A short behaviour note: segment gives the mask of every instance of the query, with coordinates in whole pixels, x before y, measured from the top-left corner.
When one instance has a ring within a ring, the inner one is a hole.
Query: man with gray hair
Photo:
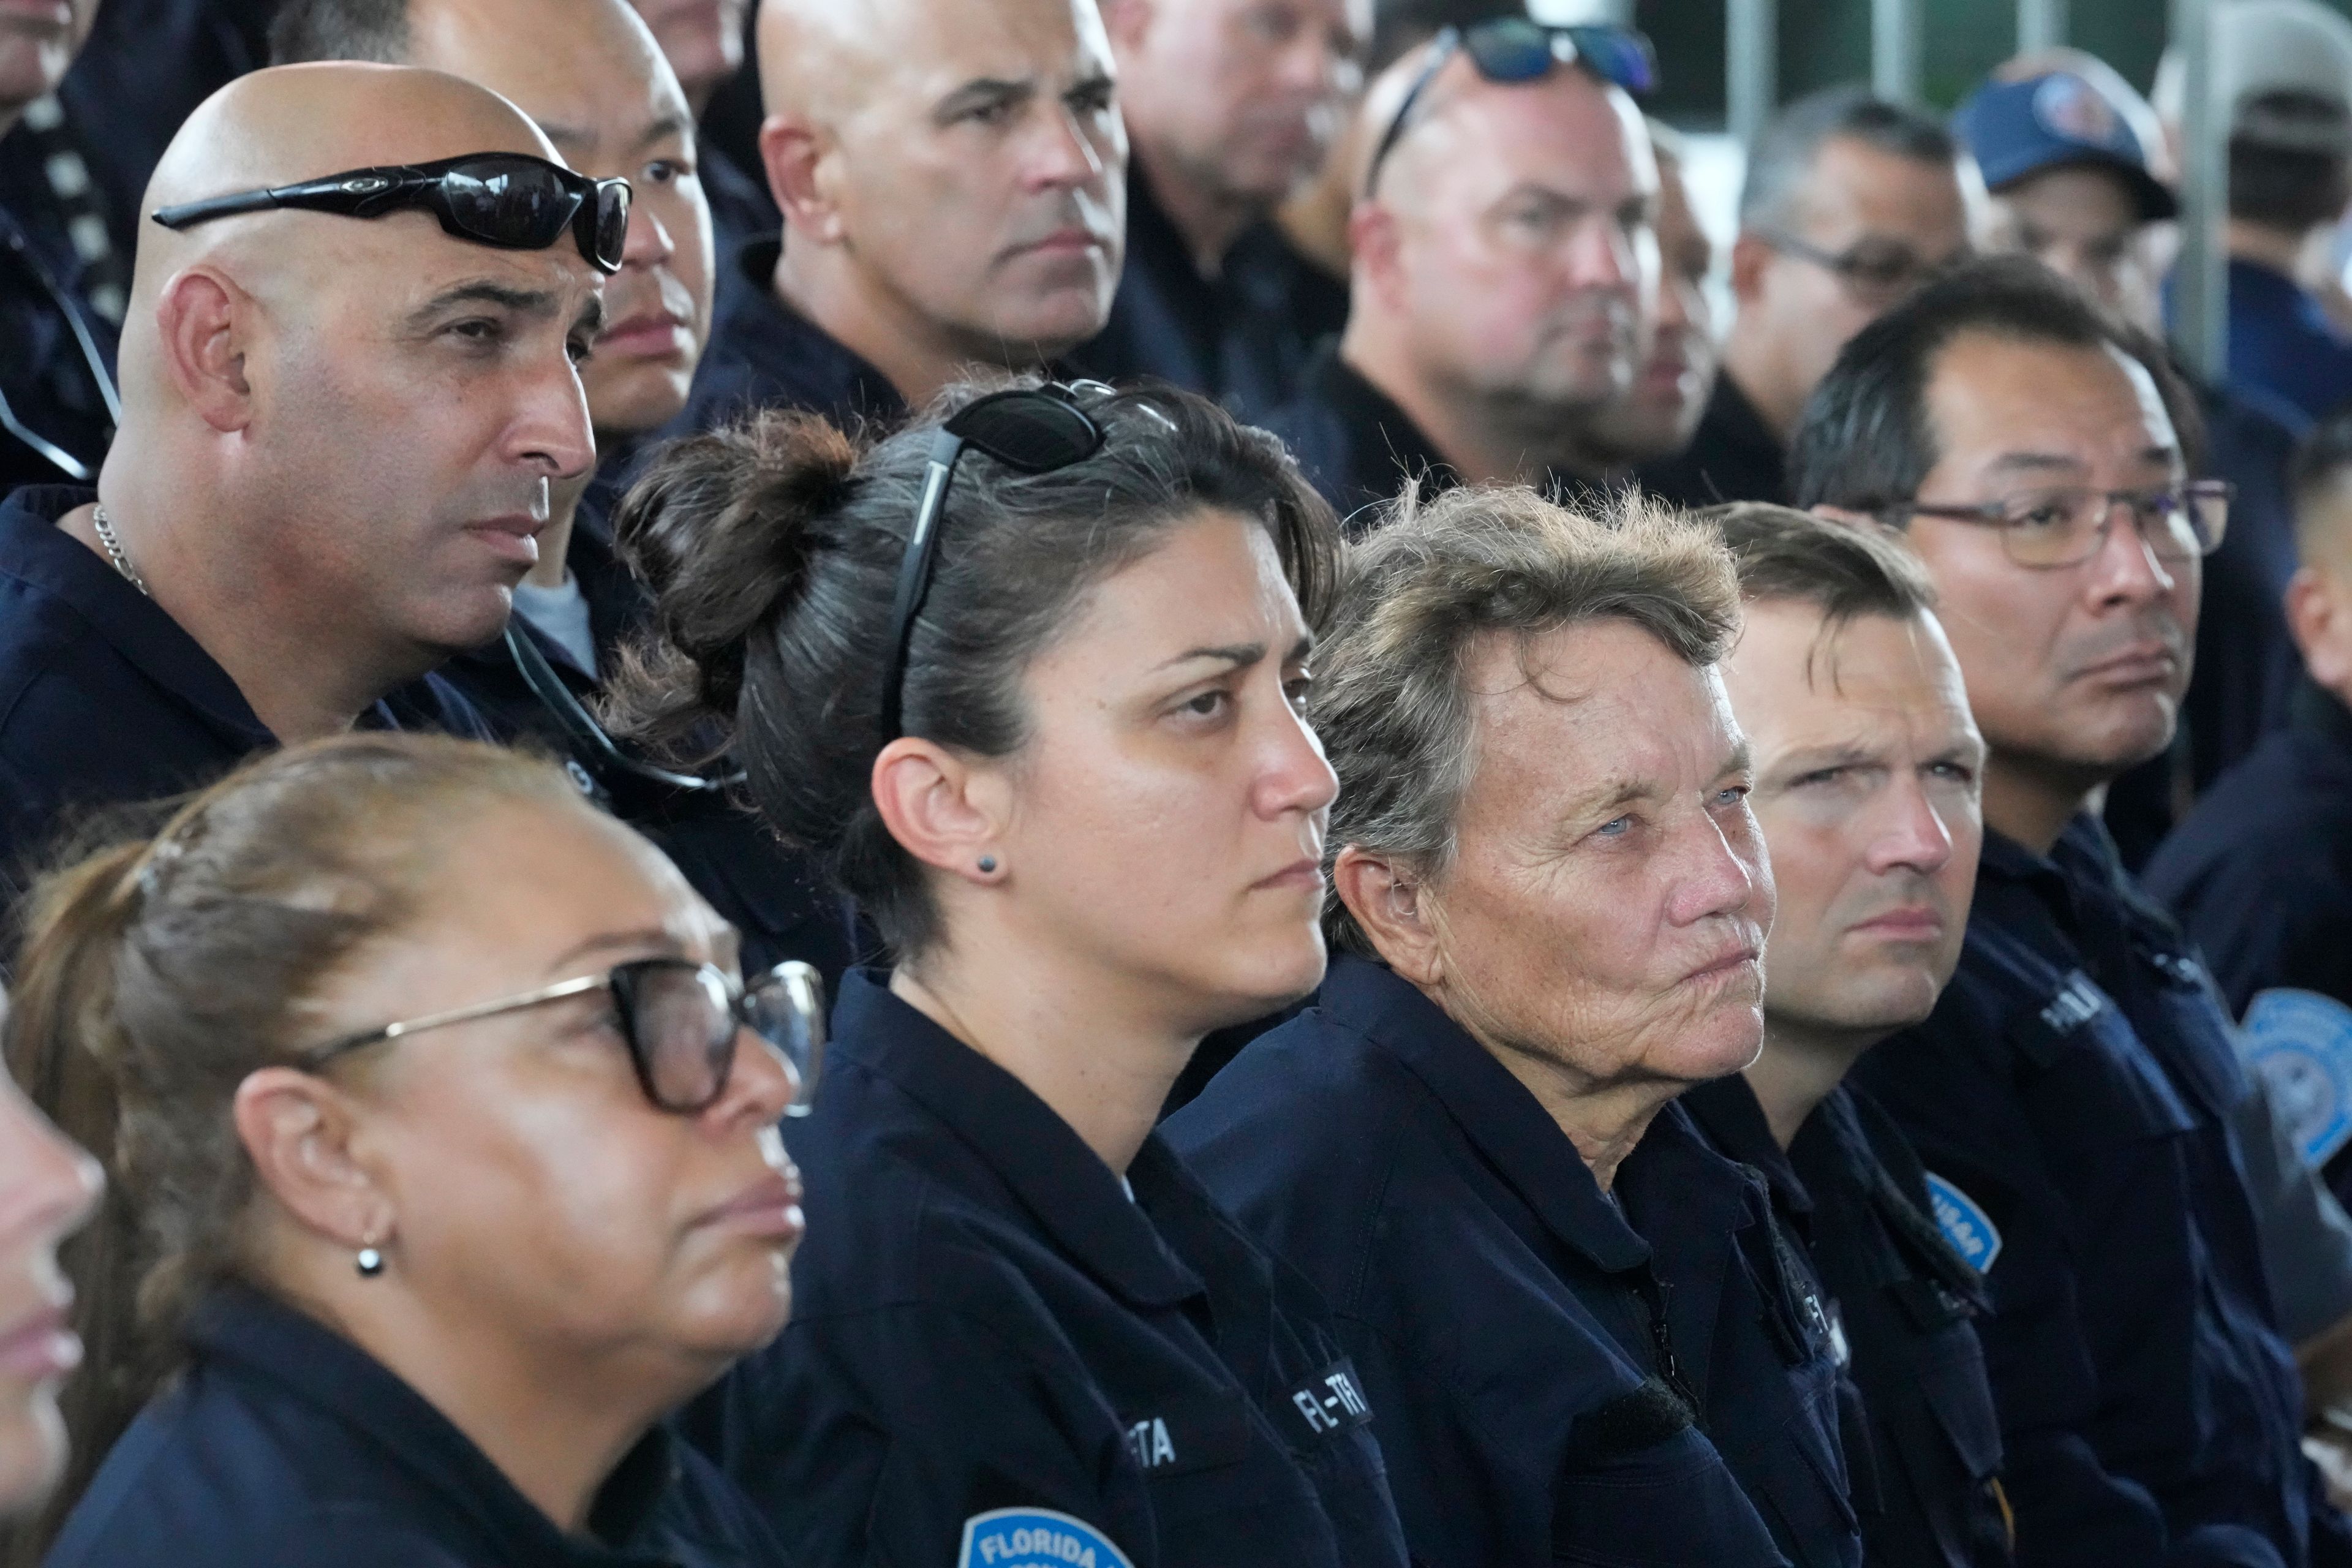
[[[1688,507],[1739,500],[1788,501],[1784,449],[1808,396],[1847,340],[1929,278],[1965,257],[1969,247],[1969,206],[1965,185],[1976,176],[1949,134],[1936,120],[1853,86],[1822,90],[1787,106],[1756,141],[1743,188],[1729,275],[1737,315],[1723,349],[1723,369],[1696,435],[1683,453],[1643,468],[1641,481],[1653,494]]]
[[[1819,1291],[1753,1175],[1711,1152],[1675,1099],[1688,1087],[1747,1067],[1761,1039],[1762,953],[1774,888],[1748,796],[1750,762],[1717,668],[1738,627],[1738,586],[1727,554],[1706,530],[1632,500],[1601,519],[1571,514],[1523,489],[1472,487],[1403,506],[1356,550],[1345,574],[1310,711],[1342,784],[1327,842],[1336,847],[1326,929],[1339,951],[1316,1006],[1253,1043],[1167,1126],[1170,1138],[1229,1210],[1321,1286],[1381,1419],[1375,1426],[1412,1555],[1439,1568],[1548,1559],[1852,1565],[1861,1560],[1836,1414],[1845,1400]]]

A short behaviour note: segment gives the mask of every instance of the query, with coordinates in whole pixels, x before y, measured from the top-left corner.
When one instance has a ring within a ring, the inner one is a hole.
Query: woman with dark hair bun
[[[793,1326],[728,1379],[697,1416],[798,1558],[808,1563],[1401,1565],[1404,1552],[1364,1403],[1311,1287],[1246,1238],[1152,1131],[1160,1107],[1205,1032],[1275,1012],[1320,982],[1321,836],[1336,782],[1299,710],[1336,548],[1336,522],[1275,442],[1191,395],[1031,384],[950,393],[932,416],[868,448],[811,417],[776,414],[670,448],[625,503],[618,532],[659,592],[656,632],[623,700],[641,733],[715,736],[745,772],[750,800],[778,833],[817,853],[877,929],[895,963],[845,979],[821,1097],[788,1136],[808,1179],[812,1239],[795,1262]]]

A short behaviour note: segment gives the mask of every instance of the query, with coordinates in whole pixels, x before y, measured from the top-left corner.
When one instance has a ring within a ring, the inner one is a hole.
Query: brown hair
[[[1739,624],[1739,597],[1730,559],[1714,531],[1632,491],[1591,503],[1589,514],[1559,507],[1522,486],[1457,488],[1425,501],[1410,487],[1385,520],[1347,553],[1329,637],[1318,649],[1310,712],[1341,784],[1326,841],[1332,851],[1351,844],[1407,861],[1426,876],[1440,873],[1453,854],[1454,819],[1477,763],[1469,666],[1476,647],[1494,636],[1524,640],[1574,624],[1616,618],[1639,626],[1692,666],[1716,664],[1728,648]],[[1335,894],[1327,903],[1326,933],[1335,948],[1373,956],[1372,943]]]
[[[624,554],[657,593],[652,638],[625,662],[612,686],[615,725],[655,742],[700,740],[699,762],[729,750],[760,816],[784,841],[814,851],[901,958],[919,954],[942,936],[925,869],[890,837],[870,794],[873,761],[885,743],[879,714],[896,582],[940,423],[991,385],[951,387],[926,415],[878,442],[847,435],[814,415],[772,411],[666,448],[626,497],[614,523]],[[1092,588],[1211,508],[1246,518],[1266,531],[1310,626],[1325,605],[1338,545],[1337,520],[1271,435],[1241,426],[1211,401],[1170,387],[1076,395],[1105,438],[1094,454],[1068,467],[1031,474],[968,450],[958,463],[939,528],[937,562],[909,641],[903,690],[904,731],[979,757],[1006,757],[1029,732],[1021,677]]]
[[[247,1273],[241,1237],[254,1191],[253,1171],[234,1126],[231,1107],[239,1084],[256,1068],[292,1059],[320,1026],[314,997],[324,979],[413,921],[433,886],[449,837],[492,802],[557,803],[589,810],[565,776],[548,763],[486,745],[422,735],[366,734],[325,741],[255,760],[184,804],[155,837],[112,843],[53,873],[34,890],[3,1035],[9,1067],[30,1098],[104,1164],[110,1181],[101,1215],[61,1252],[78,1291],[76,1315],[88,1359],[61,1400],[73,1446],[68,1474],[35,1532],[45,1544],[87,1485],[105,1453],[172,1365],[180,1320],[209,1286]]]
[[[1716,530],[1733,554],[1745,600],[1802,602],[1821,611],[1827,627],[1834,628],[1864,614],[1907,620],[1933,609],[1936,596],[1930,577],[1913,553],[1877,523],[1847,523],[1769,502],[1738,501],[1696,512],[1693,519]]]

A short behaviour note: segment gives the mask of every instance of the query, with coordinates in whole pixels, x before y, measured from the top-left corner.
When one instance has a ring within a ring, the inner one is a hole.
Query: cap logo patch
[[[2063,140],[2109,149],[2115,148],[2125,130],[2114,107],[2087,80],[2071,74],[2060,73],[2047,78],[2033,93],[2032,112],[2047,133]]]

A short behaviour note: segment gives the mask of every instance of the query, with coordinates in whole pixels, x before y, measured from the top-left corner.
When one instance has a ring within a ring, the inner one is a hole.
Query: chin
[[[1321,984],[1328,960],[1319,930],[1311,930],[1301,939],[1259,942],[1244,954],[1237,954],[1217,984],[1201,987],[1204,996],[1213,994],[1224,1000],[1203,1027],[1213,1029],[1250,1022],[1279,1011],[1307,996]]]

